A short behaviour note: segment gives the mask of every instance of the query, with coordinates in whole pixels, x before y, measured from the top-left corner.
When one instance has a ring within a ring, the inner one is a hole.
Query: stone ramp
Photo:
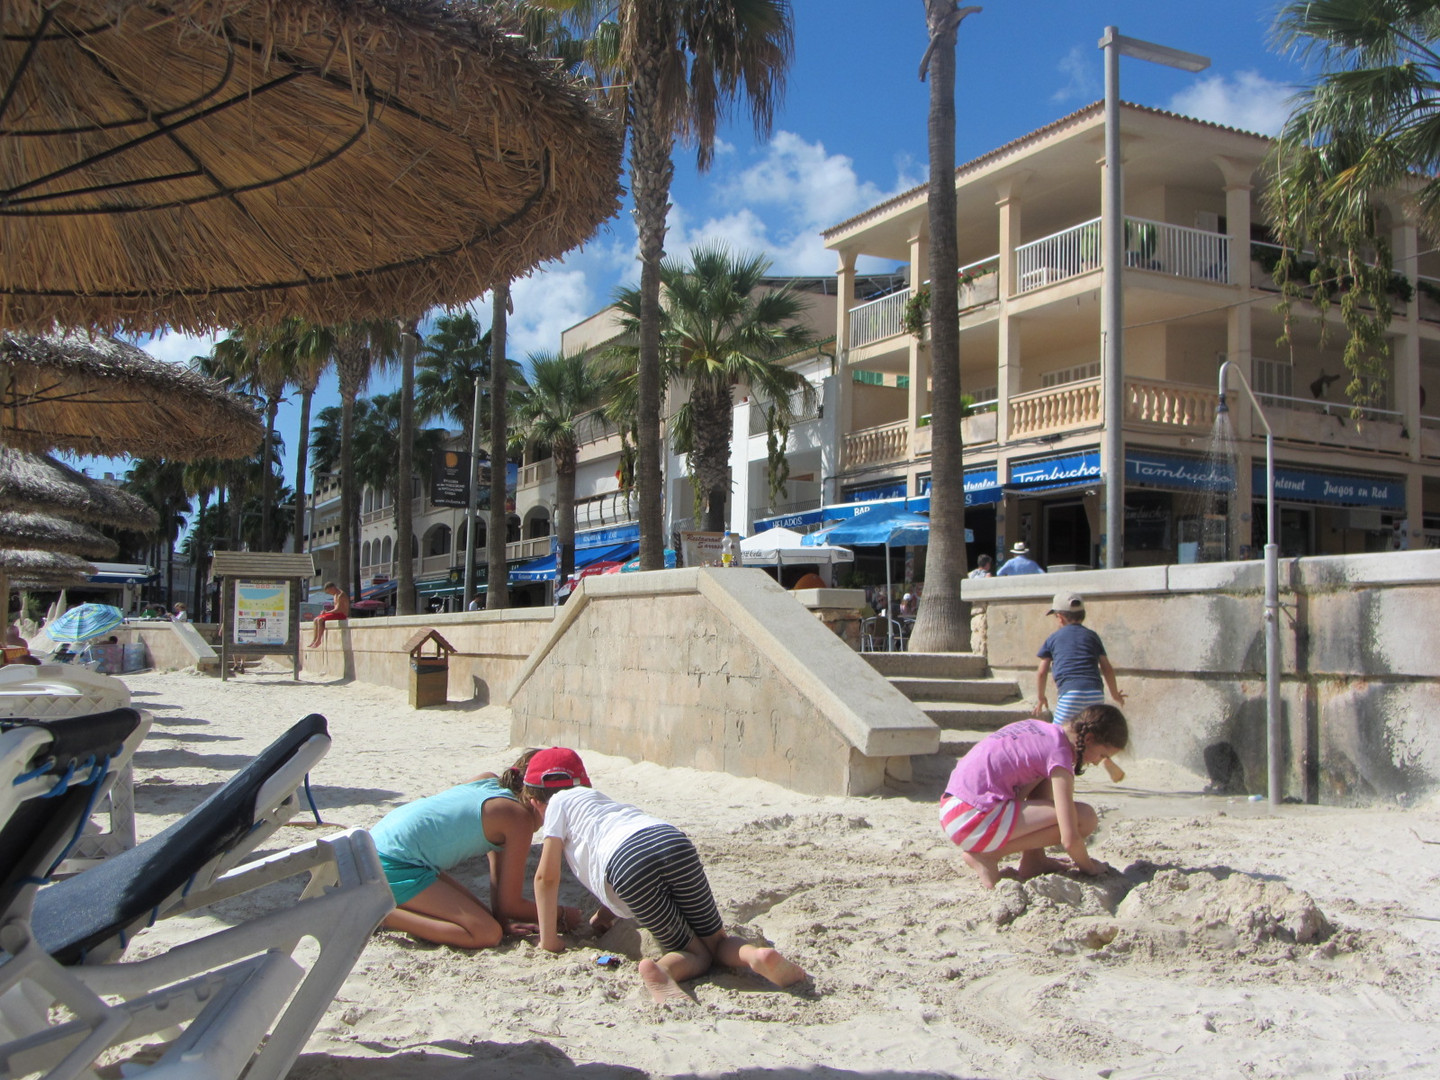
[[[1029,716],[1029,710],[1017,681],[991,677],[985,657],[975,654],[941,653],[874,652],[862,654],[871,665],[940,727],[941,745],[935,754],[911,756],[911,767],[915,783],[943,785],[956,761],[981,739],[998,728]]]

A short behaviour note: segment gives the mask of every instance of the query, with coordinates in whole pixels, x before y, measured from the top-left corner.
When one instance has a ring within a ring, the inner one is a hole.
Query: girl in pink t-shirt
[[[999,863],[1004,856],[1020,852],[1018,875],[1022,880],[1047,872],[1070,869],[1070,865],[1045,856],[1045,848],[1062,844],[1079,871],[1096,876],[1108,868],[1088,855],[1084,839],[1095,830],[1098,819],[1092,807],[1074,800],[1074,780],[1084,769],[1127,748],[1128,728],[1122,712],[1110,705],[1094,705],[1083,710],[1073,719],[1061,725],[1030,719],[1007,725],[976,744],[955,766],[940,804],[940,824],[988,890],[1000,879]]]

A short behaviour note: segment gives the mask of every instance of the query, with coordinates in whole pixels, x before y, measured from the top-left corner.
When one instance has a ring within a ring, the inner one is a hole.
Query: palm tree
[[[463,311],[457,314],[440,316],[436,321],[434,330],[425,340],[416,363],[415,382],[415,402],[418,416],[426,420],[451,418],[459,422],[463,433],[463,445],[469,447],[473,423],[474,387],[477,381],[488,381],[490,377],[491,332],[481,333],[473,312]]]
[[[190,558],[193,574],[194,617],[196,621],[206,621],[206,598],[204,594],[204,567],[211,545],[207,545],[207,540],[213,541],[214,523],[207,512],[211,495],[225,483],[223,463],[217,459],[209,458],[189,462],[184,467],[182,481],[186,495],[199,498],[199,507],[195,517],[195,528],[187,539],[186,553]]]
[[[625,109],[630,132],[629,168],[641,263],[637,368],[638,461],[637,465],[642,569],[661,569],[664,556],[660,426],[662,399],[660,285],[675,138],[693,141],[702,171],[711,163],[717,127],[737,97],[744,95],[757,134],[768,135],[793,53],[793,26],[789,0],[582,0],[535,0],[536,5],[591,18],[584,28],[598,41],[614,40],[616,35],[593,34],[597,16],[614,11],[619,45],[611,59],[591,54],[608,68],[614,82],[628,86]]]
[[[402,482],[395,501],[395,523],[397,538],[411,536],[413,532],[413,502],[409,478],[414,471],[414,426],[416,417],[415,386],[415,359],[421,340],[417,319],[411,319],[402,337],[402,377],[399,398],[399,452],[397,466]],[[398,564],[396,608],[398,615],[413,615],[415,610],[414,564],[410,558],[397,557]]]
[[[314,395],[322,378],[331,365],[335,348],[334,332],[331,327],[298,319],[287,319],[280,328],[291,356],[292,382],[300,392],[300,425],[296,456],[294,490],[294,551],[305,551],[305,506],[307,495],[309,436]]]
[[[271,461],[276,432],[278,406],[294,374],[294,356],[283,326],[276,328],[239,328],[214,345],[213,354],[219,363],[239,376],[238,381],[261,399],[265,419],[265,432],[260,461]],[[266,470],[260,478],[261,520],[259,550],[270,551],[272,544],[272,488],[275,478],[273,472]]]
[[[337,574],[341,582],[356,596],[359,590],[359,568],[353,556],[356,529],[359,486],[353,474],[355,452],[353,439],[355,402],[373,374],[392,366],[398,354],[401,330],[394,320],[370,320],[341,325],[335,328],[335,359],[341,398],[341,441],[337,465],[341,475],[340,547]]]
[[[675,451],[688,454],[689,469],[695,485],[697,513],[709,531],[726,529],[726,506],[731,486],[730,463],[733,422],[733,388],[744,385],[774,405],[766,414],[767,428],[787,425],[794,415],[791,403],[796,394],[814,394],[802,375],[776,361],[813,341],[813,334],[800,321],[806,301],[788,285],[773,287],[764,280],[771,263],[761,255],[733,255],[723,244],[697,246],[688,265],[668,260],[662,265],[661,278],[666,292],[661,325],[661,344],[665,381],[678,377],[690,383],[689,400],[678,410],[675,422]],[[638,334],[641,299],[636,289],[623,290],[616,301],[627,336]]]
[[[531,373],[528,386],[516,392],[514,405],[515,441],[535,449],[547,449],[553,458],[556,481],[559,580],[564,583],[574,570],[575,538],[575,493],[580,419],[603,404],[608,379],[586,356],[542,353],[529,356]]]
[[[932,434],[931,527],[926,562],[926,593],[912,633],[910,647],[919,652],[967,652],[971,645],[969,608],[961,599],[961,584],[967,569],[964,515],[962,418],[957,280],[959,266],[955,174],[955,79],[957,34],[960,22],[980,8],[957,6],[955,0],[924,0],[929,41],[919,75],[929,81],[928,143],[929,155],[928,225],[931,302],[930,337]]]
[[[1316,84],[1302,92],[1273,152],[1273,180],[1262,196],[1284,251],[1275,273],[1288,301],[1307,295],[1320,310],[1323,340],[1325,311],[1336,294],[1348,293],[1339,307],[1348,336],[1343,360],[1352,378],[1345,391],[1357,406],[1375,403],[1387,378],[1389,351],[1385,330],[1391,316],[1391,252],[1382,228],[1382,199],[1407,192],[1421,231],[1433,240],[1440,237],[1440,131],[1434,121],[1440,96],[1440,0],[1292,0],[1280,9],[1274,28],[1278,45],[1318,62],[1322,71]],[[1317,258],[1308,285],[1294,281],[1300,251]]]
[[[163,560],[166,576],[164,603],[169,606],[173,588],[173,553],[175,542],[187,521],[183,513],[190,506],[184,483],[184,467],[182,463],[161,458],[142,458],[135,461],[125,477],[123,487],[136,495],[156,510],[159,520],[152,549],[155,565],[159,566]]]

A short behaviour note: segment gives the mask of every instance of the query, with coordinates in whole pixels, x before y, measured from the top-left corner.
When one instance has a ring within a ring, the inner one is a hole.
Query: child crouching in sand
[[[638,966],[643,983],[656,1003],[688,1000],[678,983],[705,974],[715,961],[730,967],[745,967],[783,988],[806,978],[803,970],[772,948],[757,946],[726,933],[705,873],[691,841],[675,827],[593,790],[578,756],[571,750],[555,748],[534,755],[525,775],[526,795],[545,806],[542,850],[534,881],[542,948],[559,953],[566,948],[557,928],[557,908],[562,856],[576,877],[602,905],[591,922],[599,929],[606,929],[616,916],[631,917],[654,936],[666,952],[658,961],[646,958]]]
[[[1001,876],[999,865],[1004,856],[1020,852],[1018,875],[1022,880],[1047,872],[1070,869],[1069,865],[1044,855],[1046,847],[1062,844],[1077,870],[1093,876],[1108,868],[1088,855],[1084,839],[1095,830],[1098,819],[1092,806],[1074,801],[1074,780],[1085,768],[1126,749],[1129,731],[1123,713],[1111,705],[1092,705],[1062,725],[1029,719],[1005,726],[977,743],[955,766],[940,804],[940,824],[987,889],[993,888]]]

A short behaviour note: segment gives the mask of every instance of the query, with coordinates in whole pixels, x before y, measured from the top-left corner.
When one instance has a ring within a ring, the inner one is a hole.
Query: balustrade
[[[911,290],[906,288],[850,309],[850,348],[858,348],[897,335],[903,331],[905,307],[910,298]]]
[[[1064,384],[1058,387],[1011,397],[1009,404],[1009,434],[1012,439],[1101,423],[1101,380],[1094,379]]]
[[[1125,394],[1125,421],[1169,426],[1209,428],[1213,426],[1219,398],[1214,389],[1184,384],[1135,379],[1126,381]]]
[[[910,425],[907,420],[896,423],[863,429],[846,435],[844,450],[845,467],[849,469],[909,460],[910,452]]]

